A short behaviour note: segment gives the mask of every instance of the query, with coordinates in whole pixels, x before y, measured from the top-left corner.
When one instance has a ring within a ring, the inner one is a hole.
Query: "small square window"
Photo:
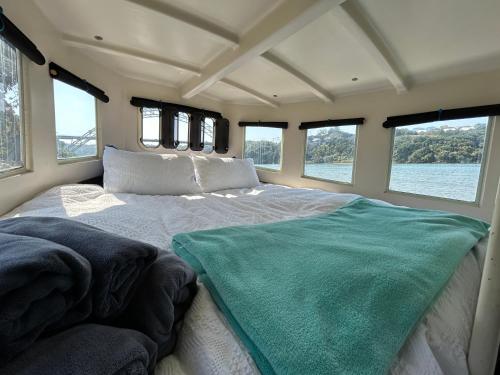
[[[157,108],[142,108],[141,110],[142,116],[141,141],[144,146],[148,148],[157,148],[160,144],[160,125],[161,119],[160,110]]]
[[[96,99],[92,96],[81,90],[60,81],[54,79],[55,122],[56,126],[57,154],[57,160],[63,160],[74,159],[97,156],[97,135],[96,112]]]
[[[344,183],[352,184],[356,150],[357,125],[349,125],[348,126],[326,127],[307,130],[306,139],[306,145],[304,169],[304,177],[309,177]]]
[[[389,190],[394,191],[471,202],[477,201],[481,184],[481,179],[489,130],[489,117],[484,117],[473,118],[427,123],[394,128],[392,159],[389,186]]]
[[[261,168],[273,170],[280,170],[281,168],[282,128],[257,127],[247,126],[245,130],[244,157],[253,159],[254,163],[257,168]]]

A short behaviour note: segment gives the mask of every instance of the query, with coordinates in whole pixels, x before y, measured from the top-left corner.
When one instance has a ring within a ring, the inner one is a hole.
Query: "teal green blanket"
[[[331,213],[315,217],[269,224],[232,227],[175,235],[172,242],[176,253],[192,265],[222,311],[251,354],[262,374],[386,374],[408,336],[448,281],[466,253],[488,232],[488,225],[478,220],[449,213],[379,205],[365,199],[358,199]]]

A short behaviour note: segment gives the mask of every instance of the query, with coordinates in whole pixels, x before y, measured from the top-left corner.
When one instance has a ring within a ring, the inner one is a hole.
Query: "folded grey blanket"
[[[128,304],[134,293],[138,283],[157,256],[157,248],[153,246],[126,238],[71,220],[52,217],[21,217],[0,221],[0,232],[34,237],[48,240],[68,247],[81,255],[89,261],[93,272],[91,291],[93,303],[92,314],[96,320],[110,319],[118,315]]]
[[[136,331],[93,324],[86,324],[77,326],[53,336],[39,341],[7,365],[0,369],[0,375],[109,375],[128,374],[141,375],[152,374],[156,361],[156,344],[143,334]]]
[[[119,319],[119,325],[141,331],[150,337],[158,346],[158,360],[171,353],[174,348],[177,337],[176,325],[183,317],[190,305],[197,291],[195,271],[181,259],[173,253],[162,252],[150,268],[145,279],[141,284],[130,304]]]
[[[86,318],[91,313],[91,301],[86,298],[91,282],[91,266],[85,258],[68,248],[58,244],[41,239],[0,233],[0,365],[4,363],[27,348],[47,329],[73,324]]]

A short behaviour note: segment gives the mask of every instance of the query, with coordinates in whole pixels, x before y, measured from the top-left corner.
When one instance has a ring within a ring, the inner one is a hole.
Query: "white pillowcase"
[[[203,192],[209,192],[226,189],[249,188],[260,185],[260,183],[252,159],[221,158],[198,156],[193,156],[193,160],[195,167],[196,178]]]
[[[142,152],[132,152],[106,147],[103,154],[104,176],[104,190],[109,193],[129,193],[149,195],[177,195],[199,193],[201,189],[195,179],[194,165],[192,159],[188,155],[158,154]]]

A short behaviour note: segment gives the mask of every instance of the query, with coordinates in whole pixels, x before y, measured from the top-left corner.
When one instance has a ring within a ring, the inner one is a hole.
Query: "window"
[[[357,125],[347,125],[349,126],[325,127],[307,130],[304,169],[304,176],[328,180],[345,183],[352,183],[353,179],[353,173],[356,150],[356,143]]]
[[[161,122],[160,110],[157,108],[142,108],[141,111],[142,116],[141,139],[142,144],[146,147],[151,148],[157,148],[160,144],[160,120]]]
[[[179,112],[175,117],[175,137],[177,145],[176,149],[180,151],[186,151],[189,147],[189,132],[190,114],[183,112]]]
[[[256,167],[274,170],[281,170],[281,155],[282,133],[282,129],[280,128],[257,127],[247,126],[245,129],[244,158],[252,158]]]
[[[202,151],[205,153],[211,153],[214,149],[214,132],[215,120],[212,118],[206,117],[203,119],[202,126],[202,141],[204,146]]]
[[[477,201],[479,191],[489,129],[489,117],[478,117],[465,119],[444,121],[397,127],[394,131],[391,172],[390,173],[389,190],[471,202]]]
[[[96,115],[96,99],[92,96],[81,90],[55,79],[54,82],[55,119],[56,125],[57,155],[58,160],[76,159],[87,157],[97,156],[97,138]]]
[[[22,101],[20,71],[20,58],[16,49],[13,48],[0,37],[0,173],[7,173],[11,171],[25,168],[24,129],[22,115]]]

